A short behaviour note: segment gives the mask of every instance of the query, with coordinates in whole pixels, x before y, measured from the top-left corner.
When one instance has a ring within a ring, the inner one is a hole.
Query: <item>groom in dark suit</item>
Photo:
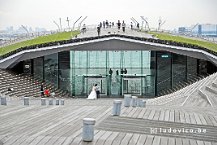
[[[97,99],[100,98],[100,89],[98,85],[96,83],[95,85],[96,89],[96,93],[97,97],[96,95]]]

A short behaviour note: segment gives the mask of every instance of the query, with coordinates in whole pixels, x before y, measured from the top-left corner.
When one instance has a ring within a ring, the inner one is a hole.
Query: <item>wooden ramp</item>
[[[11,98],[7,106],[0,105],[0,119],[1,123],[0,128],[0,144],[9,145],[88,145],[201,145],[214,145],[217,143],[216,139],[217,121],[217,109],[211,107],[197,108],[186,108],[178,106],[177,107],[163,106],[147,106],[146,108],[132,107],[127,108],[122,106],[121,117],[111,117],[113,99],[100,99],[96,100],[76,99],[65,99],[65,106],[40,106],[40,100],[36,98],[30,100],[30,106],[23,106],[22,100],[15,98]],[[201,128],[206,129],[207,133],[202,136],[201,134],[160,134],[151,134],[149,127],[173,127],[178,129],[182,127],[189,128]],[[83,142],[81,137],[82,135],[82,120],[87,117],[96,118],[95,134],[93,142]]]

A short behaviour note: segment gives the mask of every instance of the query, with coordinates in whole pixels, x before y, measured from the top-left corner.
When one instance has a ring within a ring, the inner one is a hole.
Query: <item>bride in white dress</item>
[[[97,99],[96,89],[96,85],[95,84],[92,88],[92,90],[87,99]]]

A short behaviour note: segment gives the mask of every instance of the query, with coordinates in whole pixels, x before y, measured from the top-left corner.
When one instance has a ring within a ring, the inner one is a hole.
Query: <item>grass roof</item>
[[[150,34],[152,34],[159,39],[164,40],[169,40],[177,42],[186,43],[196,45],[201,46],[213,51],[217,52],[217,44],[215,43],[204,40],[198,40],[195,38],[196,39],[183,37],[181,36],[177,36],[166,33],[154,32],[150,32]]]
[[[71,31],[69,32],[61,32],[57,33],[44,36],[41,36],[33,39],[20,42],[13,44],[3,47],[0,48],[0,56],[17,49],[23,47],[33,45],[44,43],[53,42],[55,41],[66,40],[70,39],[76,35],[80,34],[79,33],[79,31]]]

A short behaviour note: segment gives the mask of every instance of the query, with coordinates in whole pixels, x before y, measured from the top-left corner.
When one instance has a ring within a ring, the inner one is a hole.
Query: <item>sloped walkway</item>
[[[11,98],[10,103],[6,106],[0,106],[0,116],[1,120],[0,133],[0,141],[5,145],[40,145],[44,144],[51,145],[61,145],[59,144],[68,145],[91,145],[95,144],[100,145],[159,145],[204,145],[206,144],[213,145],[217,143],[216,139],[217,137],[216,133],[217,121],[217,111],[209,107],[203,108],[196,107],[198,108],[173,107],[147,106],[146,108],[132,107],[122,107],[121,117],[115,117],[117,122],[123,122],[123,119],[132,120],[139,120],[139,122],[135,122],[137,126],[134,127],[135,124],[129,124],[129,129],[128,131],[123,130],[109,130],[101,124],[106,123],[111,116],[113,101],[113,99],[100,99],[96,100],[76,99],[65,99],[65,105],[55,106],[57,105],[49,106],[40,106],[40,100],[35,98],[30,100],[30,106],[23,106],[23,99]],[[186,127],[186,129],[190,129],[199,127],[205,130],[204,135],[200,138],[201,134],[187,133],[188,137],[184,132],[182,135],[175,133],[171,135],[167,133],[166,135],[156,134],[151,132],[152,127],[158,128],[162,126],[169,128],[178,128]],[[82,119],[86,117],[96,118],[96,124],[94,140],[93,142],[83,142],[81,137],[82,133]],[[137,128],[142,125],[142,126],[146,126],[146,130],[142,131],[143,128]],[[147,127],[147,123],[152,123],[152,126]],[[128,120],[126,123],[130,123]],[[128,129],[126,125],[126,130]]]
[[[126,30],[124,33],[121,28],[119,31],[117,27],[113,27],[111,28],[101,28],[100,36],[104,35],[117,34],[129,36],[140,37],[151,38],[155,38],[152,35],[147,33],[135,30],[131,30],[130,28],[126,28]],[[78,36],[78,38],[91,37],[99,36],[98,35],[96,27],[95,29],[89,29],[84,33],[80,33]]]

